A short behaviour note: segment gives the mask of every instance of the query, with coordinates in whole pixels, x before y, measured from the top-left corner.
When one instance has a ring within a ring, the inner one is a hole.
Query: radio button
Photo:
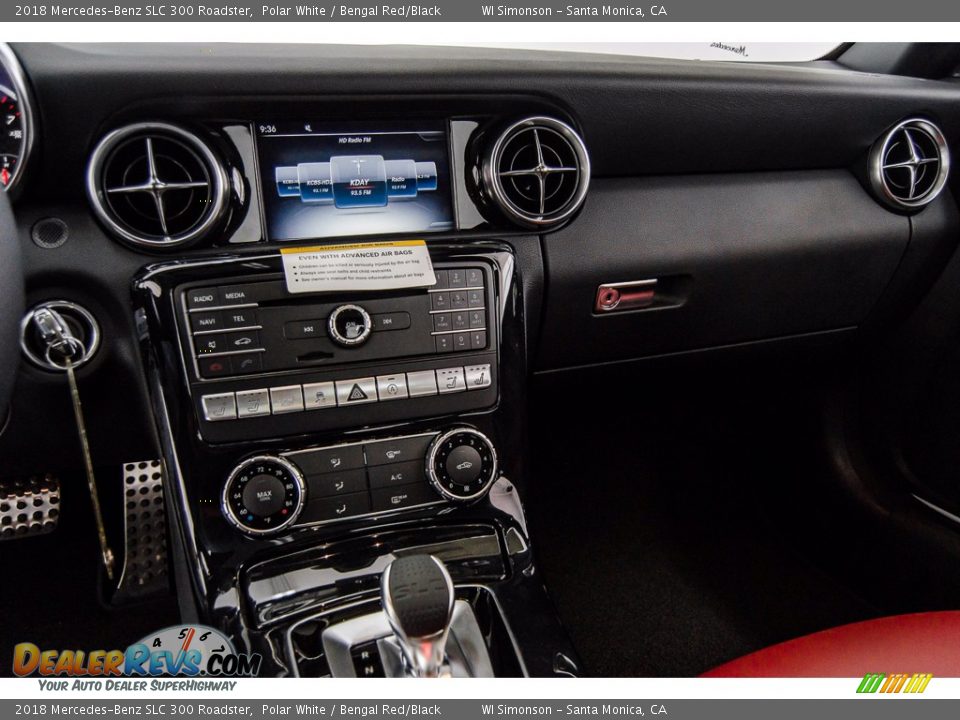
[[[436,376],[434,370],[406,372],[407,379],[408,391],[410,397],[417,397],[434,395],[438,395],[438,390]]]
[[[271,388],[270,393],[272,412],[274,415],[302,411],[304,410],[304,403],[301,386],[299,385]]]
[[[414,460],[406,462],[370,467],[368,471],[370,488],[375,489],[421,482],[425,482],[425,472],[423,460]]]
[[[234,393],[221,393],[223,394],[207,395],[203,396],[201,400],[205,419],[210,422],[235,419],[237,415],[236,399]]]
[[[376,380],[377,384],[377,390],[380,401],[385,401],[406,398],[408,397],[407,383],[404,373],[398,374],[377,376]]]
[[[256,308],[239,308],[231,310],[222,311],[223,325],[224,328],[237,328],[250,327],[258,325],[258,317]]]
[[[308,476],[306,480],[310,498],[327,497],[367,491],[367,480],[365,471],[361,468],[349,471],[331,473],[315,476]]]
[[[305,474],[312,475],[358,469],[362,469],[364,465],[364,453],[361,445],[348,445],[340,447],[329,448],[294,454],[292,458]]]
[[[322,382],[320,383],[303,384],[303,390],[304,404],[306,410],[318,409],[330,407],[335,407],[337,403],[334,382]]]
[[[483,287],[484,283],[483,274],[482,270],[478,268],[468,268],[466,271],[466,277],[467,287]]]
[[[186,291],[185,293],[188,309],[196,309],[219,306],[221,302],[219,288],[194,288]]]
[[[406,329],[410,327],[411,322],[409,313],[405,312],[395,312],[391,313],[376,314],[372,316],[373,325],[373,329],[377,331],[385,331]]]
[[[321,320],[298,320],[285,323],[284,328],[284,334],[287,339],[302,339],[318,337],[323,335],[325,328],[325,323]]]
[[[214,311],[203,312],[191,313],[190,318],[191,328],[193,332],[218,330],[224,327],[223,320],[220,312]]]
[[[250,417],[270,415],[270,408],[269,393],[267,389],[256,389],[258,390],[242,391],[236,393],[238,409],[238,417]]]
[[[432,439],[431,435],[417,437],[405,438],[369,443],[364,446],[368,466],[376,466],[409,461],[421,462],[425,456],[426,449]],[[436,394],[434,381],[434,394]]]
[[[461,392],[466,390],[464,379],[464,369],[461,367],[436,370],[438,387],[440,394],[445,394]]]
[[[465,381],[467,389],[482,389],[490,386],[492,381],[490,364],[482,364],[484,365],[467,366],[465,369]]]
[[[336,381],[337,403],[341,407],[346,406],[377,402],[377,391],[375,378],[371,377]]]

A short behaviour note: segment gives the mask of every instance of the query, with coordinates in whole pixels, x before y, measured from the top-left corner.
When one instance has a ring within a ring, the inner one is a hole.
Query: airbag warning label
[[[431,286],[437,283],[425,240],[405,240],[403,241],[356,243],[310,247],[282,248],[281,252],[287,290],[291,293],[338,291],[384,290]]]

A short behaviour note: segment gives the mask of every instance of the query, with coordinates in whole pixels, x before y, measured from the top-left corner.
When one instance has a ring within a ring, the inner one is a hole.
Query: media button
[[[307,410],[335,407],[337,403],[335,390],[333,382],[322,382],[302,385],[305,408]]]
[[[253,303],[258,302],[258,295],[260,295],[261,288],[259,288],[255,285],[235,285],[231,286],[220,287],[220,292],[221,300],[223,305],[229,305]]]

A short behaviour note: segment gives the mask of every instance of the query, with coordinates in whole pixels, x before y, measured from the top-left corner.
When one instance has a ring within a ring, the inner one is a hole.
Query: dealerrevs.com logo
[[[238,654],[228,638],[216,629],[200,625],[172,626],[147,636],[123,650],[41,650],[37,645],[27,642],[17,644],[14,649],[13,670],[17,676],[119,677],[204,676],[236,677],[257,675],[263,657],[259,654]]]

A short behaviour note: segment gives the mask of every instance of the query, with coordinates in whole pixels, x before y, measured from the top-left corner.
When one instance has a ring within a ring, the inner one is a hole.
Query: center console
[[[517,261],[513,246],[493,239],[456,242],[437,239],[428,244],[436,282],[424,287],[367,291],[290,292],[280,250],[240,250],[192,260],[161,262],[146,268],[135,284],[137,316],[171,484],[167,512],[179,563],[177,581],[185,615],[218,627],[243,647],[264,657],[263,673],[282,676],[401,675],[402,659],[381,602],[381,576],[399,558],[428,555],[442,562],[453,584],[447,655],[454,674],[520,676],[576,673],[575,657],[536,573],[519,490],[526,481],[523,452],[525,333]]]

